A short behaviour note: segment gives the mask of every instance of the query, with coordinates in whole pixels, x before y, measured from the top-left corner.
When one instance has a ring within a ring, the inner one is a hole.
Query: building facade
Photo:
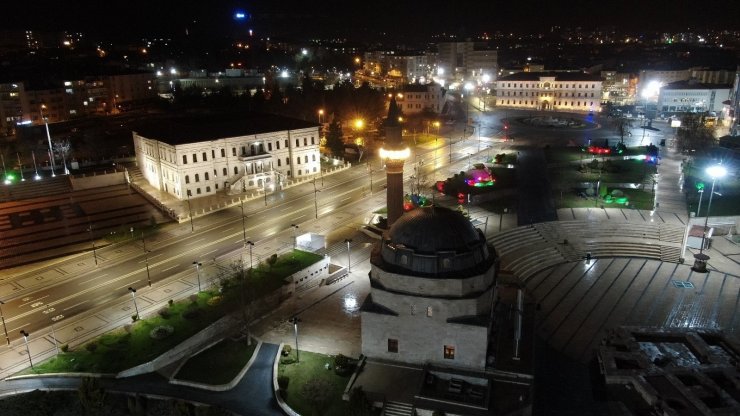
[[[663,86],[660,90],[658,102],[658,111],[663,112],[712,112],[720,114],[724,107],[724,102],[730,98],[731,85],[703,84],[693,79],[688,81],[681,81],[668,84]]]
[[[469,42],[444,42],[438,43],[437,70],[437,78],[443,80],[447,83],[474,81],[477,82],[482,82],[484,77],[490,77],[491,80],[495,79],[498,69],[498,55],[496,50],[487,48],[485,44],[467,41]]]
[[[572,111],[600,111],[602,95],[602,77],[582,73],[562,72],[521,72],[503,77],[496,81],[496,97],[495,102],[497,106],[541,110]]]
[[[402,112],[407,115],[418,114],[423,112],[427,112],[439,114],[441,112],[445,102],[445,91],[440,84],[433,83],[427,84],[407,84],[402,87],[400,93],[396,95],[396,100]]]
[[[723,109],[724,113],[723,120],[724,124],[729,128],[729,133],[733,136],[740,136],[740,124],[738,118],[738,114],[740,114],[740,66],[735,75],[729,99]]]
[[[600,71],[600,75],[603,80],[602,87],[603,97],[602,102],[619,106],[630,105],[635,103],[637,87],[637,77],[630,73],[626,73],[610,70]]]
[[[495,255],[488,246],[482,233],[473,227],[461,213],[438,207],[424,207],[405,213],[391,228],[372,252],[370,278],[371,290],[361,309],[362,329],[362,353],[371,358],[416,365],[437,364],[482,371],[486,368],[495,276]]]
[[[142,174],[153,187],[181,199],[211,195],[223,189],[232,193],[255,191],[269,191],[278,189],[290,179],[314,176],[320,174],[319,125],[314,123],[270,115],[249,115],[240,117],[178,117],[151,122],[134,130],[133,135],[137,161]]]

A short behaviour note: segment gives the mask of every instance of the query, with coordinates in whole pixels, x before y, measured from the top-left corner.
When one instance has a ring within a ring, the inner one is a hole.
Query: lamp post
[[[135,308],[136,316],[135,314],[137,321],[139,318],[139,312],[136,300],[136,295],[135,295],[137,290],[134,288],[129,286],[128,291],[131,293],[133,302]]]
[[[143,250],[145,254],[145,261],[147,276],[148,286],[151,287],[150,268],[149,270],[148,259],[148,255],[149,251],[146,249],[144,233],[143,229],[141,234]]]
[[[29,338],[30,334],[24,330],[19,331],[24,338],[24,339],[27,350],[29,361],[31,368],[33,368],[33,364],[31,355],[28,340],[28,336]]]
[[[134,228],[132,227],[130,227],[130,232],[132,237],[132,241],[134,238]]]
[[[245,246],[247,245],[246,234],[245,218],[244,213],[244,202],[245,201],[241,200],[241,215],[243,230],[243,239]]]
[[[19,152],[16,152],[17,156],[19,168],[21,179],[22,182],[26,181],[25,180],[23,173],[23,164],[22,164]]]
[[[197,261],[194,261],[193,264],[195,266],[196,270],[198,287],[198,292],[201,292],[201,287],[200,272],[200,268],[202,265],[203,264]]]
[[[254,245],[254,243],[250,241],[247,241],[246,244],[249,248],[250,264],[250,271],[253,267],[253,262],[252,249]]]
[[[58,342],[55,335],[54,323],[54,319],[52,316],[51,320],[52,340],[53,338],[56,354],[58,356],[59,352]],[[54,308],[49,308],[44,311],[45,314],[49,314],[49,313],[53,312]]]
[[[698,190],[699,194],[699,198],[696,216],[700,216],[700,212],[703,195],[704,189],[705,186],[703,182],[699,182],[696,186]]]
[[[293,248],[295,251],[297,244],[297,230],[299,227],[299,226],[295,224],[291,224],[291,226],[293,230]]]
[[[191,228],[191,232],[194,232],[194,228],[192,211],[190,199],[191,194],[190,190],[187,190],[187,195],[188,211]]]
[[[370,193],[372,196],[373,180],[373,176],[374,171],[370,166],[370,162],[367,162],[366,165],[366,170],[367,168],[370,184]]]
[[[706,172],[712,177],[712,183],[705,220],[703,228],[702,239],[699,253],[694,255],[695,261],[692,269],[697,272],[705,273],[707,262],[710,258],[710,257],[702,252],[705,246],[709,215],[710,217],[711,207],[716,181],[726,175],[727,171],[725,167],[721,165],[715,165],[706,169]]]
[[[348,273],[351,273],[351,247],[352,239],[345,239],[344,241],[347,245],[348,269]]]
[[[98,261],[96,251],[95,242],[93,236],[93,228],[92,223],[89,223],[89,226],[87,230],[89,232],[90,240],[92,246],[94,257],[95,265],[97,266],[98,265]]]
[[[1,305],[3,305],[6,303],[0,300],[0,320],[2,320],[3,327],[8,347],[10,344],[10,340],[7,332],[7,328],[2,311]]]
[[[316,183],[315,176],[313,180],[314,193],[315,217],[316,220],[318,217],[318,209],[317,196],[318,192],[322,192],[316,188]]]
[[[48,118],[44,116],[43,111],[46,107],[44,104],[41,104],[40,111],[41,116],[44,122],[48,142],[51,168],[52,172],[52,177],[55,177],[55,164],[54,159],[51,139],[50,134],[48,123]]]
[[[318,118],[319,124],[322,124],[323,119],[324,111],[323,109],[319,109],[318,112]]]
[[[288,321],[293,324],[294,328],[295,342],[296,358],[296,362],[300,362],[299,358],[298,337],[298,324],[301,320],[296,316],[295,316]]]

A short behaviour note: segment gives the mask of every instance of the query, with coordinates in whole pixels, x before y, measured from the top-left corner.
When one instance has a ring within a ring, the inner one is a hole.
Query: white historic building
[[[140,170],[150,185],[179,199],[204,196],[226,189],[233,193],[260,190],[266,191],[278,188],[289,179],[315,175],[320,173],[319,126],[315,123],[271,115],[246,114],[237,116],[179,116],[153,120],[134,129],[133,136],[137,160]]]
[[[674,82],[663,86],[660,90],[658,101],[658,110],[662,112],[709,112],[722,113],[724,106],[724,101],[728,100],[730,96],[731,85],[717,84],[704,84],[692,79],[693,80]]]
[[[542,110],[581,111],[600,111],[602,95],[602,77],[582,73],[562,72],[522,72],[499,78],[496,82],[496,106]]]

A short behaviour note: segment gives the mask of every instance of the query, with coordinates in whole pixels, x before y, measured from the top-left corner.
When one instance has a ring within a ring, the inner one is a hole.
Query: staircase
[[[381,416],[414,416],[413,406],[409,404],[400,402],[390,401],[385,403]]]

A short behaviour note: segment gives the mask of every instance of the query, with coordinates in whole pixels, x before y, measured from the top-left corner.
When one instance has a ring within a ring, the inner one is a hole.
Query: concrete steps
[[[381,416],[413,416],[414,413],[413,406],[410,404],[400,402],[390,401],[385,403]]]

